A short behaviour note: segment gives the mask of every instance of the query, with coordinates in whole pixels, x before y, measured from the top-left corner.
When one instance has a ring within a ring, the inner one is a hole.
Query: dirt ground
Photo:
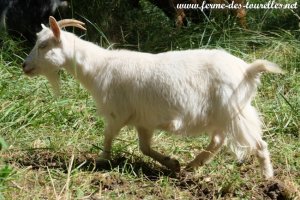
[[[102,196],[106,192],[112,191],[116,189],[120,192],[124,191],[139,199],[143,199],[147,193],[160,199],[164,199],[162,191],[156,188],[135,191],[135,190],[130,191],[130,186],[131,182],[127,180],[119,173],[111,173],[111,170],[118,167],[124,171],[126,167],[130,166],[133,173],[138,174],[140,178],[144,180],[135,182],[139,188],[142,188],[144,181],[150,181],[154,182],[163,176],[167,177],[174,189],[186,192],[195,199],[220,199],[239,199],[239,195],[238,191],[244,191],[253,194],[253,199],[298,199],[299,191],[292,185],[286,182],[275,179],[264,181],[260,181],[255,189],[252,183],[247,184],[243,184],[238,189],[233,185],[229,184],[221,189],[216,186],[217,177],[198,176],[194,176],[193,172],[189,172],[173,173],[166,169],[158,165],[154,167],[138,159],[128,159],[124,157],[117,157],[112,162],[96,161],[97,154],[87,154],[85,153],[74,156],[73,168],[78,167],[80,170],[94,172],[104,172],[96,175],[90,182],[90,185],[100,191]],[[5,161],[10,164],[22,168],[30,166],[31,170],[52,169],[57,169],[67,174],[69,163],[69,156],[48,150],[41,149],[41,150],[10,152],[3,155]],[[97,196],[97,192],[94,192],[94,199],[102,199]],[[240,173],[246,173],[244,170]]]

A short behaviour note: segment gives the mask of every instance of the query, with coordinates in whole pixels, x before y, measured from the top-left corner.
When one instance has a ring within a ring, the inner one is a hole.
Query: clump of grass
[[[6,190],[8,186],[7,185],[7,181],[11,174],[13,170],[12,169],[9,165],[5,164],[1,157],[0,158],[0,199],[4,199],[3,193],[5,189]],[[6,149],[7,148],[7,144],[6,143],[2,137],[0,137],[0,153]]]

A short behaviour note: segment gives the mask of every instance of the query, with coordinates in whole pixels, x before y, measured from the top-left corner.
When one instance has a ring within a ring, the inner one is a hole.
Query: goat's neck
[[[70,50],[67,55],[68,59],[65,67],[67,71],[80,81],[83,86],[91,92],[93,92],[93,87],[96,83],[95,84],[96,79],[95,78],[97,74],[101,73],[102,63],[104,62],[105,56],[108,52],[108,51],[94,44],[80,39],[76,37],[73,39],[73,43],[69,41]]]

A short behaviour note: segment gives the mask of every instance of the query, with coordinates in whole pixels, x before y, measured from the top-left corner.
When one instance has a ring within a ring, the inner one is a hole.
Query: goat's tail
[[[247,69],[246,74],[249,77],[257,76],[260,72],[280,73],[284,73],[284,72],[277,64],[270,62],[266,60],[257,60],[252,63],[251,63],[249,68]]]
[[[257,149],[257,144],[261,143],[261,123],[258,115],[254,107],[251,106],[250,102],[252,98],[255,94],[259,83],[259,75],[261,72],[280,73],[284,73],[282,69],[277,65],[268,61],[264,60],[257,60],[250,64],[246,71],[243,79],[232,94],[229,100],[229,104],[231,109],[231,121],[229,124],[227,132],[228,134],[229,144],[234,153],[240,158],[244,157],[250,149]]]
[[[239,84],[236,89],[232,93],[228,103],[233,107],[230,107],[234,110],[232,118],[233,117],[234,117],[243,110],[243,107],[249,103],[254,95],[255,95],[257,88],[258,85],[260,81],[259,76],[261,72],[280,73],[284,73],[284,72],[279,66],[274,63],[264,60],[257,60],[250,64],[249,65],[245,72],[244,77]]]

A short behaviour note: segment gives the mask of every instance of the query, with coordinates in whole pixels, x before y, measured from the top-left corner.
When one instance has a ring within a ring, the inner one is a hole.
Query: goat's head
[[[74,26],[85,30],[84,26],[83,28],[84,23],[77,20],[71,19],[65,19],[57,22],[54,17],[50,16],[49,21],[50,29],[42,24],[42,29],[37,35],[37,40],[35,45],[25,60],[22,66],[25,74],[31,77],[39,75],[44,75],[49,81],[53,88],[56,94],[58,93],[59,87],[59,77],[58,72],[60,68],[66,64],[66,58],[65,54],[66,50],[63,48],[68,48],[64,44],[65,36],[63,31],[61,31],[61,28],[69,26]]]

